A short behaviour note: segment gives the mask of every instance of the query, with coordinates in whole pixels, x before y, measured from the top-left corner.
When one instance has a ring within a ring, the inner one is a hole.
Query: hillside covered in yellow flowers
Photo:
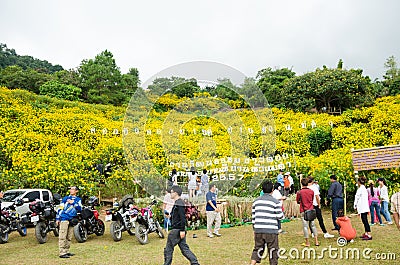
[[[92,194],[101,188],[106,195],[120,194],[131,192],[142,196],[146,194],[135,182],[135,172],[130,172],[127,165],[122,144],[123,126],[126,108],[106,105],[98,105],[61,100],[44,96],[39,96],[24,90],[10,90],[3,87],[0,92],[0,189],[6,189],[22,187],[33,187],[48,188],[55,192],[65,191],[68,185],[75,184],[81,186],[85,194]],[[329,175],[336,174],[340,181],[346,180],[350,191],[355,189],[355,184],[350,150],[370,147],[392,145],[400,143],[400,96],[379,98],[373,107],[345,111],[341,116],[295,112],[273,108],[272,112],[274,119],[276,136],[275,147],[275,155],[290,154],[291,167],[287,170],[306,175],[310,174],[318,178],[322,189],[329,187]],[[399,168],[361,172],[369,178],[385,177],[390,190],[400,187]],[[193,156],[191,145],[196,145],[197,138],[187,139],[182,142],[180,156]],[[111,176],[104,180],[94,165],[110,163],[114,165]],[[242,192],[251,178],[251,174],[247,174],[245,180],[237,184],[231,192],[235,195],[250,195]],[[157,122],[161,118],[166,119],[167,113],[153,114],[152,121]],[[221,127],[215,141],[220,137],[228,137]],[[216,157],[225,155],[223,149],[213,153]],[[150,137],[148,141],[153,141],[155,147],[159,139]],[[265,174],[273,179],[277,172],[270,172]],[[150,154],[155,151],[147,144]],[[164,97],[161,102],[169,102]],[[165,175],[168,170],[160,170]]]

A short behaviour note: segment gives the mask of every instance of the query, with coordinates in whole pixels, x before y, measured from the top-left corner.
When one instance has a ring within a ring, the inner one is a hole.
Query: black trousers
[[[186,235],[182,240],[180,237],[180,230],[178,229],[173,229],[169,232],[166,246],[164,250],[164,265],[171,265],[172,263],[174,248],[177,244],[178,245],[183,255],[184,256],[189,260],[191,265],[199,265],[199,264],[196,257],[191,251],[188,246],[186,242]]]
[[[365,232],[371,232],[370,226],[368,220],[368,213],[361,213],[361,219],[365,229]]]
[[[314,206],[314,208],[316,211],[316,218],[317,218],[322,231],[323,231],[324,234],[327,233],[326,227],[325,227],[323,218],[321,208],[320,210],[319,206]],[[311,227],[311,223],[310,225],[310,229],[312,232]]]

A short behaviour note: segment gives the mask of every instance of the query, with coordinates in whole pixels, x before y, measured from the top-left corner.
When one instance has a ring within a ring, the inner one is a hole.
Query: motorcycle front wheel
[[[19,222],[17,224],[17,231],[19,232],[20,236],[24,236],[23,237],[27,235],[27,229],[26,225],[23,224]]]
[[[121,229],[122,227],[119,221],[113,221],[110,226],[110,232],[112,237],[115,242],[120,241],[122,238],[122,231]]]
[[[156,223],[156,227],[157,233],[160,238],[164,238],[165,237],[162,229],[159,222],[157,220]]]
[[[148,235],[146,227],[144,225],[140,224],[137,223],[135,226],[135,235],[140,244],[147,244],[148,242]]]
[[[9,235],[8,233],[4,233],[0,232],[0,244],[3,244],[8,242]]]
[[[79,243],[82,243],[86,241],[87,239],[87,230],[82,223],[78,223],[75,227],[74,225],[74,235],[76,239]]]
[[[103,235],[105,231],[105,227],[104,222],[100,219],[98,219],[97,222],[97,228],[95,232],[94,232],[97,236],[101,236]]]
[[[38,222],[35,227],[35,234],[37,241],[41,244],[45,243],[47,242],[47,238],[46,225],[44,222]]]

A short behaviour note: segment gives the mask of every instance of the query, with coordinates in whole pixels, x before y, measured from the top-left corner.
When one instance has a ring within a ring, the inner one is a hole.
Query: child
[[[352,227],[350,217],[349,219],[346,215],[345,217],[344,214],[343,210],[338,210],[337,214],[338,218],[336,219],[336,223],[340,226],[340,230],[339,232],[341,237],[345,238],[348,241],[353,242],[355,237],[356,237],[356,232],[355,228]]]

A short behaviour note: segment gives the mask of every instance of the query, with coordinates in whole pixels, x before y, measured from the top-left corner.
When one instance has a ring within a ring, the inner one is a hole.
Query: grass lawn
[[[129,264],[152,265],[163,264],[163,250],[167,239],[159,239],[156,234],[151,234],[147,245],[140,245],[134,236],[129,236],[125,231],[122,242],[114,242],[109,233],[110,222],[107,222],[105,236],[99,237],[91,234],[87,242],[79,244],[73,239],[71,251],[77,255],[69,259],[59,259],[58,254],[58,240],[51,233],[47,243],[41,245],[37,243],[33,228],[28,228],[28,235],[24,238],[14,231],[10,236],[9,242],[0,246],[0,259],[2,264]],[[373,241],[363,241],[357,238],[355,242],[341,248],[336,243],[337,236],[333,239],[320,238],[320,247],[310,247],[316,251],[317,257],[325,247],[324,259],[308,259],[306,254],[306,259],[294,259],[290,257],[288,251],[292,248],[298,249],[301,257],[303,237],[300,219],[283,224],[283,229],[289,233],[279,235],[279,243],[281,248],[285,248],[287,259],[280,259],[278,264],[399,264],[400,256],[400,233],[395,225],[389,225],[382,227],[376,225],[372,227]],[[223,236],[219,238],[207,238],[205,230],[189,231],[187,240],[190,247],[197,256],[201,265],[214,265],[218,264],[233,265],[248,265],[254,242],[251,224],[250,226],[246,226],[222,229],[220,231]],[[345,259],[347,248],[358,248],[360,252],[360,259]],[[173,264],[178,265],[189,264],[176,247]],[[361,220],[355,215],[351,220],[359,236],[363,232]],[[396,255],[396,260],[383,261],[374,259],[377,253]],[[324,212],[325,226],[330,230],[333,226],[328,212]],[[368,247],[373,252],[367,253],[371,258],[370,260],[362,258],[362,251]],[[329,248],[337,248],[338,257],[334,258],[334,249],[329,258]],[[192,238],[194,231],[199,238]],[[266,259],[261,264],[269,264]],[[339,257],[341,250],[343,259]],[[293,255],[295,250],[291,250]]]

